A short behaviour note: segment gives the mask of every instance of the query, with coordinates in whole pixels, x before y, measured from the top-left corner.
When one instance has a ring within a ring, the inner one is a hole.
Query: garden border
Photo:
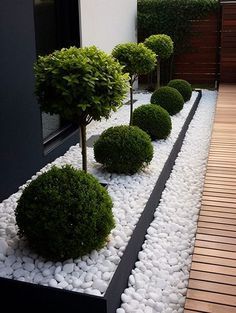
[[[202,91],[198,89],[198,95],[187,117],[169,156],[162,170],[154,188],[145,207],[130,239],[119,264],[103,297],[95,296],[87,294],[50,287],[4,278],[0,278],[1,300],[1,309],[5,312],[12,312],[12,309],[22,309],[26,313],[31,313],[34,308],[38,311],[46,312],[50,310],[66,313],[71,310],[75,310],[81,313],[115,313],[120,304],[121,295],[128,284],[128,279],[137,259],[138,252],[142,249],[142,245],[145,239],[147,229],[152,221],[155,210],[158,205],[166,183],[169,177],[178,154],[182,146],[183,141],[189,125],[195,113],[202,96]],[[9,302],[9,293],[11,297]]]

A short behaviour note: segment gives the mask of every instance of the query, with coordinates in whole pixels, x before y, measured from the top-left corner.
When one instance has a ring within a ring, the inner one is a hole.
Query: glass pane
[[[35,35],[36,41],[36,49],[37,55],[45,55],[50,53],[57,49],[59,49],[73,45],[79,46],[79,23],[78,4],[78,0],[34,0]],[[68,124],[61,120],[58,115],[52,115],[42,112],[42,126],[43,138],[44,140]]]

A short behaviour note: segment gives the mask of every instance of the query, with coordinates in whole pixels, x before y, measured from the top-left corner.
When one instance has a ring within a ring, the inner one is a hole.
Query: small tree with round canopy
[[[35,92],[42,110],[51,114],[58,114],[65,119],[76,122],[80,127],[81,131],[83,170],[87,172],[86,133],[86,126],[93,120],[101,120],[102,117],[108,118],[111,111],[122,105],[122,101],[126,96],[128,89],[129,75],[123,73],[123,67],[111,56],[93,46],[82,48],[71,47],[55,51],[51,54],[39,57],[34,67],[36,81]]]
[[[143,44],[131,43],[118,44],[113,50],[112,54],[124,67],[123,71],[129,73],[130,77],[130,125],[132,125],[133,101],[133,85],[137,77],[142,74],[146,74],[150,72],[155,68],[156,62],[156,57],[154,53]]]
[[[170,36],[163,34],[159,34],[155,35],[152,35],[149,37],[145,39],[144,44],[156,54],[157,62],[157,82],[156,89],[160,88],[160,67],[161,59],[168,59],[171,55],[172,54],[174,49],[174,45],[172,40]]]

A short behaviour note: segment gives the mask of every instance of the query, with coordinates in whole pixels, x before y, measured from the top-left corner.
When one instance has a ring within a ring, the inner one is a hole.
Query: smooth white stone
[[[93,286],[94,289],[98,289],[99,291],[103,293],[104,292],[106,291],[107,287],[107,285],[103,280],[99,279],[95,281],[94,281],[92,286]]]
[[[73,282],[72,283],[74,288],[76,288],[80,287],[83,282],[84,281],[79,280],[81,279],[73,278]]]
[[[65,264],[63,267],[63,271],[68,274],[72,273],[74,269],[74,264],[72,263],[68,263],[70,264]]]
[[[8,256],[5,260],[6,267],[7,266],[11,266],[16,262],[16,258],[15,255],[12,255]]]
[[[57,287],[58,284],[56,280],[54,279],[50,279],[49,284],[49,286],[53,287]]]
[[[35,267],[34,264],[30,263],[24,263],[23,266],[24,269],[29,272],[33,271]]]
[[[68,285],[68,284],[64,279],[63,281],[59,282],[57,286],[63,289],[67,287]]]
[[[111,276],[111,273],[110,272],[106,272],[102,274],[102,278],[106,281],[109,281]]]
[[[0,239],[0,252],[2,255],[6,255],[8,247],[8,246],[7,242],[3,239]]]
[[[171,303],[177,304],[178,302],[178,296],[175,294],[173,293],[169,295],[169,299]]]
[[[55,278],[58,282],[60,282],[64,281],[64,276],[60,275],[61,274],[57,274],[56,273]]]

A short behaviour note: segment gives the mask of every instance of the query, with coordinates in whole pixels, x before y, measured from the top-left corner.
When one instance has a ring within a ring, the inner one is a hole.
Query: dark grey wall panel
[[[33,12],[33,1],[27,0],[1,0],[0,3],[0,200],[2,200],[12,193],[46,163],[51,161],[58,156],[66,151],[70,145],[75,144],[78,140],[78,134],[76,133],[44,158],[41,124],[41,116],[39,107],[34,96],[34,82],[33,65],[36,56],[35,47],[34,17]]]

